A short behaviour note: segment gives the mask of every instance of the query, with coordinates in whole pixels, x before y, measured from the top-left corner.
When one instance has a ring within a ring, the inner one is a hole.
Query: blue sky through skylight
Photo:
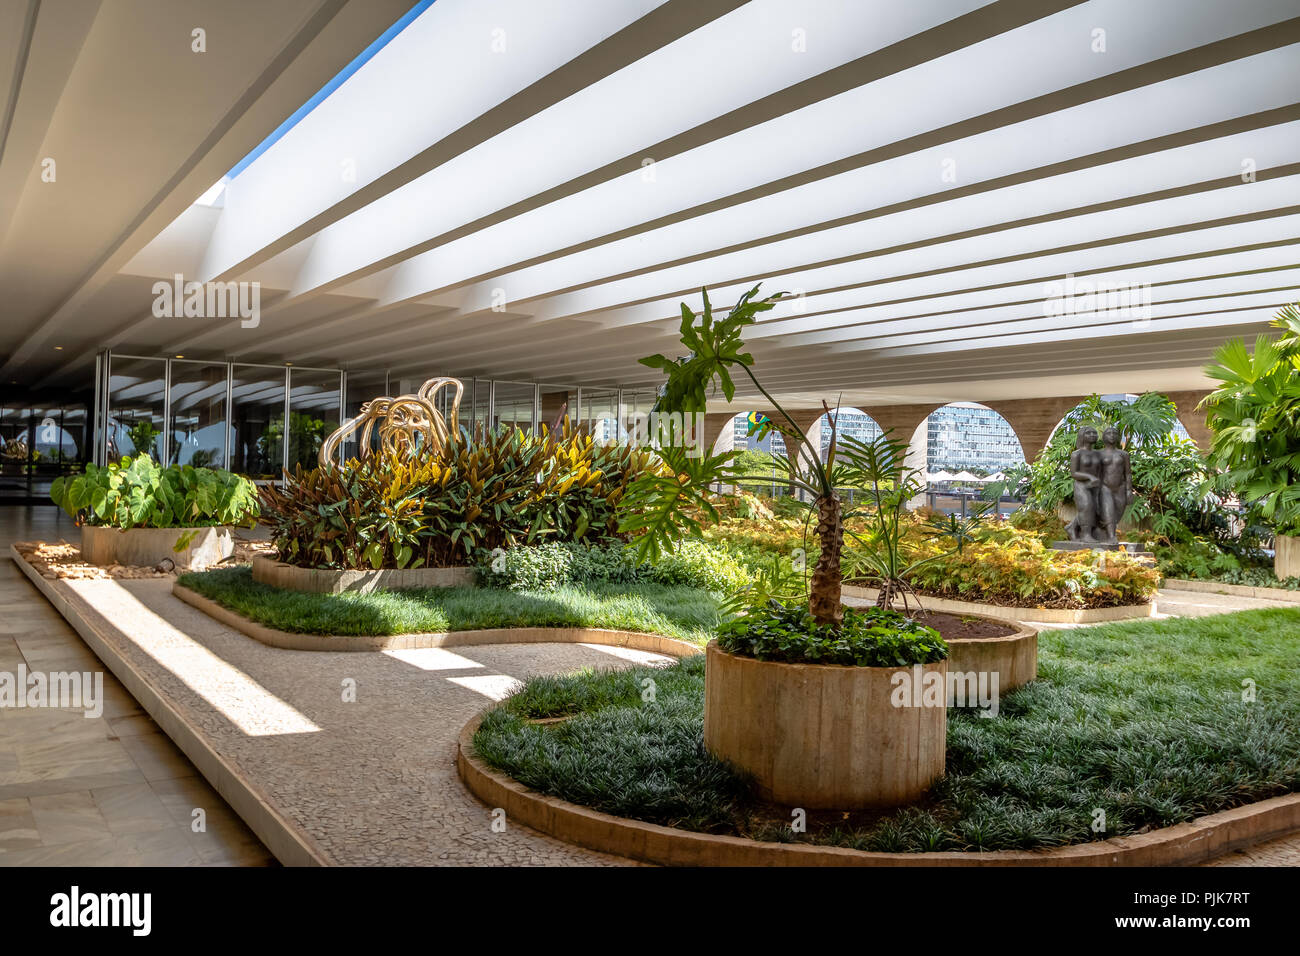
[[[412,8],[375,40],[232,168],[225,176],[225,180],[233,179],[329,96],[336,89],[434,3],[436,0],[419,0]]]

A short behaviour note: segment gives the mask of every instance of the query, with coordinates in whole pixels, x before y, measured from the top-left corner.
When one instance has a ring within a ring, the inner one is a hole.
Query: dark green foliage
[[[259,623],[294,633],[353,635],[383,635],[509,627],[595,627],[661,634],[701,644],[710,638],[718,619],[717,600],[703,590],[654,584],[567,586],[544,592],[518,592],[489,588],[464,588],[312,594],[267,586],[254,581],[247,565],[182,575],[179,583]]]
[[[726,828],[741,809],[749,787],[704,748],[701,737],[703,661],[699,656],[668,668],[642,668],[533,679],[526,688],[487,715],[474,739],[475,750],[491,765],[508,769],[525,785],[547,793],[563,793],[566,798],[604,812],[645,819],[705,832]],[[527,723],[526,718],[570,715],[572,719],[546,726]],[[645,679],[655,682],[655,702],[642,702]]]
[[[257,514],[258,501],[255,486],[247,479],[228,471],[175,465],[162,469],[148,455],[140,454],[103,467],[87,463],[84,474],[58,477],[52,484],[50,494],[52,500],[70,515],[92,526],[166,528],[250,524]]]
[[[749,574],[745,566],[725,551],[697,541],[685,541],[655,564],[639,561],[634,551],[618,544],[603,547],[569,542],[552,542],[539,545],[517,546],[487,556],[480,569],[482,580],[491,586],[516,590],[549,590],[566,585],[653,583],[700,588],[718,593],[732,592],[747,585]]]
[[[842,624],[835,626],[818,624],[805,603],[773,603],[721,625],[717,637],[719,647],[727,652],[760,660],[793,663],[876,667],[907,666],[945,660],[949,649],[937,632],[894,610],[876,607],[862,609],[846,608]]]

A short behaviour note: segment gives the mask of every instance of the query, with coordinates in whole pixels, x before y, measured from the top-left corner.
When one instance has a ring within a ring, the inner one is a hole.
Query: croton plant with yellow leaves
[[[471,437],[466,431],[452,437],[445,448],[379,453],[364,459],[287,473],[282,488],[262,488],[262,523],[269,527],[280,560],[299,566],[328,569],[418,568],[469,565],[492,549],[549,541],[599,543],[618,538],[616,510],[633,479],[660,466],[650,452],[627,445],[603,445],[566,421],[554,432],[544,428],[536,435],[505,427]]]

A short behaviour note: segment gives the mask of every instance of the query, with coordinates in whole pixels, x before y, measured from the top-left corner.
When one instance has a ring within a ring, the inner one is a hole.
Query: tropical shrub
[[[89,525],[122,528],[177,528],[251,524],[258,512],[258,499],[255,487],[248,479],[228,471],[177,465],[162,468],[147,455],[142,454],[102,467],[87,463],[84,474],[56,478],[51,487],[50,498],[71,516]]]
[[[765,661],[875,667],[909,666],[940,661],[948,657],[948,647],[936,631],[892,609],[877,607],[862,609],[845,607],[842,622],[827,624],[817,620],[805,602],[782,603],[774,601],[758,612],[723,623],[718,630],[717,645],[726,652]]]
[[[1223,383],[1203,401],[1214,437],[1210,461],[1221,473],[1214,478],[1216,488],[1237,493],[1253,514],[1272,525],[1279,534],[1300,534],[1300,310],[1293,304],[1282,309],[1271,324],[1283,332],[1275,342],[1261,333],[1251,354],[1240,339],[1231,340],[1215,351],[1214,362],[1206,367],[1206,374]]]
[[[1034,535],[1008,532],[966,545],[961,552],[942,554],[917,569],[912,580],[923,594],[1009,606],[1091,608],[1147,603],[1159,585],[1159,571],[1138,563],[1123,552],[1057,551],[1047,547]]]
[[[729,403],[736,393],[732,373],[743,374],[775,411],[774,417],[751,422],[750,430],[762,437],[772,430],[780,432],[789,456],[775,456],[776,465],[787,468],[789,486],[806,492],[811,497],[810,525],[815,518],[816,557],[808,576],[808,608],[817,625],[835,627],[845,616],[841,600],[842,560],[846,522],[863,514],[905,511],[906,491],[916,486],[915,470],[904,468],[900,444],[886,435],[868,444],[838,432],[838,415],[823,401],[829,420],[830,440],[825,459],[785,408],[765,389],[753,372],[753,356],[744,351],[743,329],[756,321],[756,314],[773,308],[781,293],[757,300],[758,285],[741,296],[727,315],[716,322],[707,290],[702,290],[703,312],[697,317],[688,304],[681,304],[680,342],[690,356],[676,359],[659,354],[640,359],[643,365],[662,370],[667,377],[654,410],[674,416],[704,413],[710,392],[720,390]],[[700,536],[702,516],[716,521],[719,515],[706,490],[714,482],[736,483],[735,452],[694,456],[671,444],[659,452],[670,474],[639,479],[629,493],[627,514],[619,527],[641,534],[640,552],[653,557],[686,536]],[[905,593],[906,568],[887,558],[875,571],[881,576],[882,605],[889,606],[895,594]],[[863,507],[845,509],[837,488],[863,489]],[[767,612],[762,605],[744,619],[757,621]],[[953,532],[963,535],[965,526],[954,520]],[[794,465],[802,459],[807,463],[806,473]]]
[[[451,437],[445,449],[421,448],[412,453],[390,452],[307,470],[299,466],[281,489],[263,488],[263,523],[269,527],[280,559],[299,566],[338,569],[443,567],[471,564],[495,549],[548,541],[599,543],[619,538],[617,511],[632,479],[655,467],[650,453],[626,446],[601,446],[566,422],[559,434],[532,435],[507,427],[471,437],[466,431]]]
[[[135,455],[141,455],[150,456],[154,453],[156,440],[162,435],[161,430],[155,427],[149,419],[143,419],[135,423],[126,429],[127,435],[132,443]]]
[[[746,586],[750,574],[744,565],[725,551],[697,541],[686,541],[655,563],[639,562],[634,552],[620,545],[592,546],[569,542],[551,542],[538,545],[516,546],[488,556],[482,567],[483,579],[492,586],[519,591],[554,590],[566,585],[652,583],[700,588],[718,593],[732,592]]]
[[[1262,550],[1225,551],[1217,541],[1199,537],[1166,545],[1156,544],[1154,548],[1159,568],[1164,577],[1212,581],[1235,585],[1292,589],[1300,589],[1300,577],[1294,576],[1279,580],[1274,573],[1273,560]]]

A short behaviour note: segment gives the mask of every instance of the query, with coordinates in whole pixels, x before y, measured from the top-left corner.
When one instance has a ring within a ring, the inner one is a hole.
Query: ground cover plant
[[[485,717],[473,743],[482,759],[533,789],[616,815],[699,831],[740,834],[767,840],[806,840],[880,851],[1028,849],[1078,843],[1141,832],[1300,789],[1300,609],[1270,609],[1209,617],[1138,621],[1042,633],[1040,640],[1039,679],[1002,697],[997,719],[950,709],[946,777],[917,805],[886,813],[813,815],[807,835],[789,831],[789,808],[773,808],[754,800],[744,780],[708,754],[702,743],[703,661],[698,656],[666,666],[533,679]],[[643,700],[644,678],[655,681],[654,701]],[[1097,808],[1105,812],[1105,830],[1093,832]],[[569,719],[542,725],[526,721],[550,716]]]
[[[641,561],[633,550],[618,544],[604,546],[565,542],[552,542],[539,545],[522,545],[487,554],[480,568],[480,580],[489,586],[514,590],[550,590],[566,585],[651,583],[699,588],[721,594],[731,593],[747,586],[750,571],[742,561],[725,550],[699,541],[685,541],[655,562]]]
[[[244,477],[224,470],[175,465],[163,468],[144,453],[101,467],[88,463],[83,474],[58,477],[52,484],[50,496],[54,503],[83,524],[120,528],[179,528],[251,524],[259,511],[255,485]]]
[[[702,644],[710,638],[719,621],[718,600],[706,591],[684,587],[641,583],[634,586],[613,585],[563,586],[546,591],[522,592],[490,588],[452,588],[334,594],[317,594],[272,587],[254,581],[247,564],[182,575],[178,583],[262,625],[299,634],[378,635],[452,631],[502,627],[595,627],[660,634]]]

